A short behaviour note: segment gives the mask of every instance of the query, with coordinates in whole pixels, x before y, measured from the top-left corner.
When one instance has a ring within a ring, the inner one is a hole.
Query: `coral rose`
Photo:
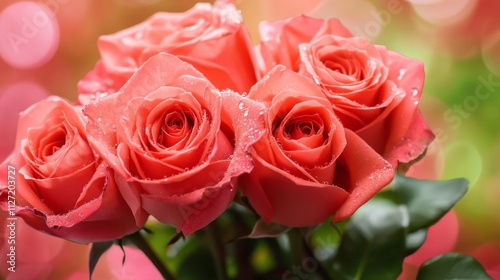
[[[423,86],[424,74],[422,63],[388,50],[382,46],[373,45],[363,38],[355,37],[335,19],[325,20],[302,16],[272,23],[262,23],[261,30],[263,40],[260,46],[260,57],[262,72],[267,72],[272,65],[285,62],[288,68],[311,78],[322,87],[343,125],[356,133],[395,167],[400,163],[408,163],[418,158],[424,151],[426,147],[434,137],[422,118],[418,108]]]
[[[170,53],[191,64],[199,71],[203,73],[218,89],[230,89],[241,93],[247,92],[257,79],[257,71],[255,67],[255,57],[250,37],[243,24],[241,15],[234,5],[219,0],[213,5],[206,3],[198,3],[191,9],[182,13],[172,13],[160,12],[155,14],[145,21],[137,25],[113,34],[99,37],[98,43],[101,59],[96,66],[78,85],[79,101],[84,104],[91,100],[94,94],[103,95],[117,91],[132,75],[138,67],[151,57],[161,52]]]
[[[335,221],[345,219],[392,180],[394,172],[389,164],[357,135],[342,125],[335,114],[329,101],[319,87],[311,80],[284,68],[284,66],[277,66],[250,90],[249,97],[262,102],[268,107],[265,117],[266,133],[250,150],[255,166],[251,173],[242,175],[240,182],[242,193],[249,198],[250,203],[266,222],[274,222],[293,227],[313,226],[320,223],[333,215]]]
[[[114,179],[114,172],[96,156],[87,141],[85,130],[84,117],[80,108],[73,107],[59,97],[50,97],[35,104],[21,114],[18,125],[15,149],[13,153],[1,166],[0,196],[3,209],[23,218],[26,223],[38,230],[76,242],[85,243],[117,239],[134,232],[143,226],[146,217],[140,218],[134,215],[119,192]]]
[[[252,164],[246,153],[248,146],[257,141],[262,133],[259,111],[263,108],[261,104],[230,91],[220,92],[199,72],[190,65],[169,54],[161,53],[144,63],[120,91],[87,105],[84,110],[89,117],[88,133],[90,141],[98,152],[128,184],[120,190],[134,211],[144,209],[160,221],[164,223],[176,226],[178,230],[187,235],[209,224],[227,208],[235,195],[234,184],[237,176],[252,169]]]

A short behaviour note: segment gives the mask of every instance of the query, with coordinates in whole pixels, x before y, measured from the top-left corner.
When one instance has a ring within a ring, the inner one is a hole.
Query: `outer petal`
[[[223,1],[218,1],[213,5],[206,3],[199,3],[189,10],[182,13],[170,13],[160,12],[155,14],[143,22],[114,34],[99,37],[98,45],[101,56],[101,60],[79,85],[79,101],[83,103],[93,99],[92,94],[110,93],[122,86],[143,63],[153,56],[161,52],[168,52],[191,64],[200,71],[219,89],[229,88],[241,92],[247,92],[256,81],[259,75],[256,65],[256,60],[250,37],[242,22],[241,15],[234,5]]]
[[[299,49],[299,44],[311,41],[312,39],[325,34],[332,34],[350,38],[353,35],[336,19],[325,20],[303,15],[284,20],[272,22],[262,21],[259,26],[259,31],[262,42],[257,48],[259,57],[258,58],[262,74],[265,74],[275,66],[279,64],[283,65],[287,68],[297,72],[299,69],[300,60]]]
[[[253,207],[266,222],[274,222],[292,227],[300,227],[316,225],[331,217],[341,206],[348,197],[349,193],[342,189],[334,185],[325,185],[298,178],[266,162],[253,152],[253,155],[255,167],[252,173],[243,175],[239,181],[241,190],[248,198]]]
[[[392,181],[395,173],[391,165],[386,161],[358,136],[350,130],[345,129],[347,144],[338,162],[334,182],[340,187],[344,188],[350,195],[339,210],[335,214],[333,221],[335,222],[343,220],[349,217],[361,206],[374,196],[378,192]]]
[[[16,206],[16,214],[21,217],[31,226],[36,229],[52,235],[76,242],[85,243],[104,241],[116,239],[120,238],[137,230],[145,223],[145,218],[138,227],[128,206],[118,191],[113,179],[113,170],[101,164],[94,176],[83,191],[81,195],[83,200],[88,199],[87,193],[91,197],[98,192],[98,196],[78,205],[73,209],[64,214],[58,215],[52,213],[50,209],[38,205],[20,206]],[[22,183],[23,179],[19,178],[18,182]]]
[[[270,105],[280,92],[287,91],[297,95],[297,97],[309,96],[313,98],[325,98],[325,94],[321,90],[311,79],[306,78],[291,71],[282,65],[277,65],[261,80],[252,88],[248,95],[249,98],[263,102],[269,107]]]
[[[229,180],[222,179],[219,184],[198,189],[192,192],[176,196],[166,196],[160,197],[145,194],[141,196],[145,209],[159,220],[164,223],[176,226],[178,231],[188,235],[204,227],[214,220],[225,211],[233,199],[235,194],[235,188]]]
[[[127,81],[124,78],[107,72],[104,67],[103,63],[100,59],[96,64],[93,70],[88,73],[79,81],[77,85],[78,97],[75,105],[84,105],[89,103],[97,99],[97,100],[109,94],[111,94],[119,90],[119,88]]]
[[[397,142],[387,156],[387,160],[395,166],[398,163],[411,163],[422,155],[431,141],[435,138],[434,134],[424,121],[420,111],[417,111],[414,116],[407,132],[406,135]]]
[[[87,186],[82,195],[89,191],[97,192],[96,188],[102,190],[101,194],[96,198],[78,207],[74,210],[65,215],[51,215],[47,216],[47,226],[51,229],[53,234],[61,236],[77,242],[91,242],[111,240],[117,239],[134,232],[143,226],[147,219],[145,218],[137,224],[134,216],[127,204],[122,197],[113,178],[113,170],[102,163],[96,171],[95,175]]]

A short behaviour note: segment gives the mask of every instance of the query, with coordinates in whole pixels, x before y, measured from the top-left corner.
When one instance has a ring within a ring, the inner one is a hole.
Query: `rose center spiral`
[[[158,137],[158,143],[162,144],[165,147],[171,147],[179,143],[183,139],[187,136],[192,129],[193,125],[193,116],[189,112],[179,111],[174,111],[166,114],[164,118],[164,124],[162,128],[161,132]]]
[[[41,138],[40,144],[42,148],[41,152],[41,156],[42,158],[46,158],[52,156],[64,146],[66,142],[66,131],[62,128],[58,128],[49,133],[42,140]]]

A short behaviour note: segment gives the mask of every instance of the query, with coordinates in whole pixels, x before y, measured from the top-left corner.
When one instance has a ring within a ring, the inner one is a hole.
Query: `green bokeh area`
[[[498,172],[498,159],[500,155],[500,77],[498,62],[493,62],[492,58],[498,59],[500,52],[489,51],[489,56],[484,55],[485,46],[477,37],[471,38],[467,32],[429,23],[418,16],[410,5],[404,5],[404,10],[399,14],[393,15],[381,30],[380,36],[373,38],[373,42],[384,45],[406,56],[418,59],[424,63],[426,75],[421,107],[424,117],[434,131],[439,132],[437,140],[440,147],[432,151],[430,157],[437,157],[437,165],[428,167],[429,178],[446,180],[458,177],[468,178],[470,185],[470,189],[463,199],[454,208],[458,216],[460,230],[455,250],[459,252],[469,252],[482,244],[500,241],[500,220],[498,216],[500,205],[497,201],[500,196],[500,176]],[[438,38],[448,30],[455,33],[446,35],[469,43],[476,48],[466,54],[457,53],[458,46]],[[383,12],[385,2],[371,1]],[[483,31],[479,25],[477,35]],[[489,22],[490,25],[499,23]]]

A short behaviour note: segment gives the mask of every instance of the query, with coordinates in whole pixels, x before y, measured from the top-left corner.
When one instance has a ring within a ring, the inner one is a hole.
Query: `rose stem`
[[[323,263],[316,258],[312,249],[308,241],[302,232],[301,231],[301,235],[304,245],[303,247],[307,256],[315,260],[318,265],[317,272],[321,275],[322,279],[332,279],[328,272],[325,268]]]
[[[290,252],[291,264],[294,266],[301,266],[302,258],[303,243],[303,239],[301,238],[299,230],[295,228],[291,228],[287,233],[289,241],[290,247]]]
[[[207,235],[209,242],[210,247],[215,261],[218,278],[220,280],[224,280],[228,279],[226,272],[226,254],[223,242],[220,238],[220,233],[217,224],[217,219],[204,228]]]

